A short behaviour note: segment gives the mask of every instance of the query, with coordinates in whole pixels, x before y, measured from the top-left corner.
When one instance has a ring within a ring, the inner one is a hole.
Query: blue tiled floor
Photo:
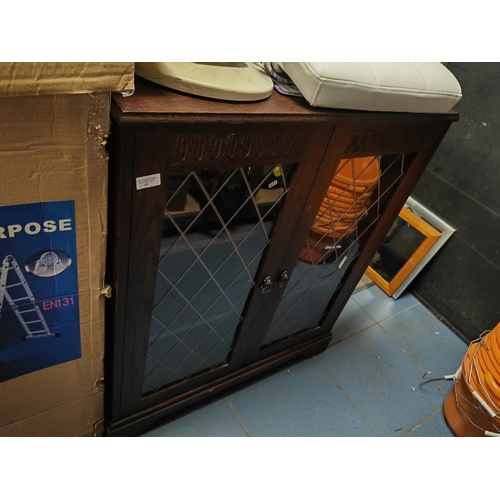
[[[146,436],[217,436],[221,437],[252,436],[373,436],[452,437],[443,417],[442,406],[445,398],[452,385],[451,381],[423,382],[423,372],[431,372],[431,378],[455,373],[468,347],[409,293],[395,301],[374,285],[353,295],[333,329],[333,340],[328,349],[316,357],[300,362],[201,409],[149,432]]]

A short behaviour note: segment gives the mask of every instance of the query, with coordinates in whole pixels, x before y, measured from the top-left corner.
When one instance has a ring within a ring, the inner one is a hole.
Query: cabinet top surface
[[[307,121],[324,121],[328,122],[349,121],[369,122],[375,120],[387,119],[392,122],[425,122],[437,120],[454,121],[459,117],[454,113],[432,115],[428,114],[392,113],[369,112],[311,107],[304,98],[284,96],[275,91],[269,98],[262,101],[241,103],[237,102],[218,101],[186,95],[169,90],[158,85],[136,77],[136,87],[135,92],[132,96],[124,97],[118,94],[113,95],[112,116],[119,121],[135,121],[140,116],[142,121],[149,119],[155,122],[164,120],[169,121],[176,118],[180,119],[195,115],[199,117],[213,118],[217,116],[237,117],[253,119],[273,116],[279,119],[292,116]]]

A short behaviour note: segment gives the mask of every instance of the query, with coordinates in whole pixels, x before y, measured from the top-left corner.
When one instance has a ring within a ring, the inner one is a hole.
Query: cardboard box
[[[134,93],[134,63],[43,63],[39,62],[27,63],[0,63],[0,96],[23,96],[46,95],[75,94],[87,94],[91,92],[120,92],[126,94]]]
[[[107,231],[107,156],[105,145],[109,129],[110,91],[133,93],[133,63],[0,63],[0,300],[0,398],[0,436],[88,436],[101,434],[103,416],[104,290],[105,255]]]

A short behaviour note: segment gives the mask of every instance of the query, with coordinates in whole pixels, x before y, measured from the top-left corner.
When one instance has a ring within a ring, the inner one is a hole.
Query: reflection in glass
[[[328,258],[322,258],[320,263],[316,262],[312,254],[315,249],[314,244],[310,239],[306,240],[309,253],[308,257],[299,259],[278,307],[264,341],[264,345],[289,337],[297,332],[306,330],[315,326],[319,323],[333,294],[340,285],[343,276],[357,252],[357,243],[351,238],[345,238]]]
[[[295,335],[321,325],[333,295],[342,286],[342,278],[383,212],[384,207],[403,175],[410,161],[404,154],[378,158],[373,157],[355,158],[341,160],[321,203],[320,207],[299,257],[299,261],[293,271],[263,343],[264,347],[275,342]]]

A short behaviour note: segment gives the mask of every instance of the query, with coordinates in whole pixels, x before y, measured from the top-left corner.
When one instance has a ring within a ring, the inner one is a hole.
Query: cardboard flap
[[[134,89],[134,63],[111,63],[107,62],[87,63],[61,63],[25,62],[13,63],[0,63],[0,96],[17,96],[67,94],[78,94],[94,92],[122,92],[130,95]]]

